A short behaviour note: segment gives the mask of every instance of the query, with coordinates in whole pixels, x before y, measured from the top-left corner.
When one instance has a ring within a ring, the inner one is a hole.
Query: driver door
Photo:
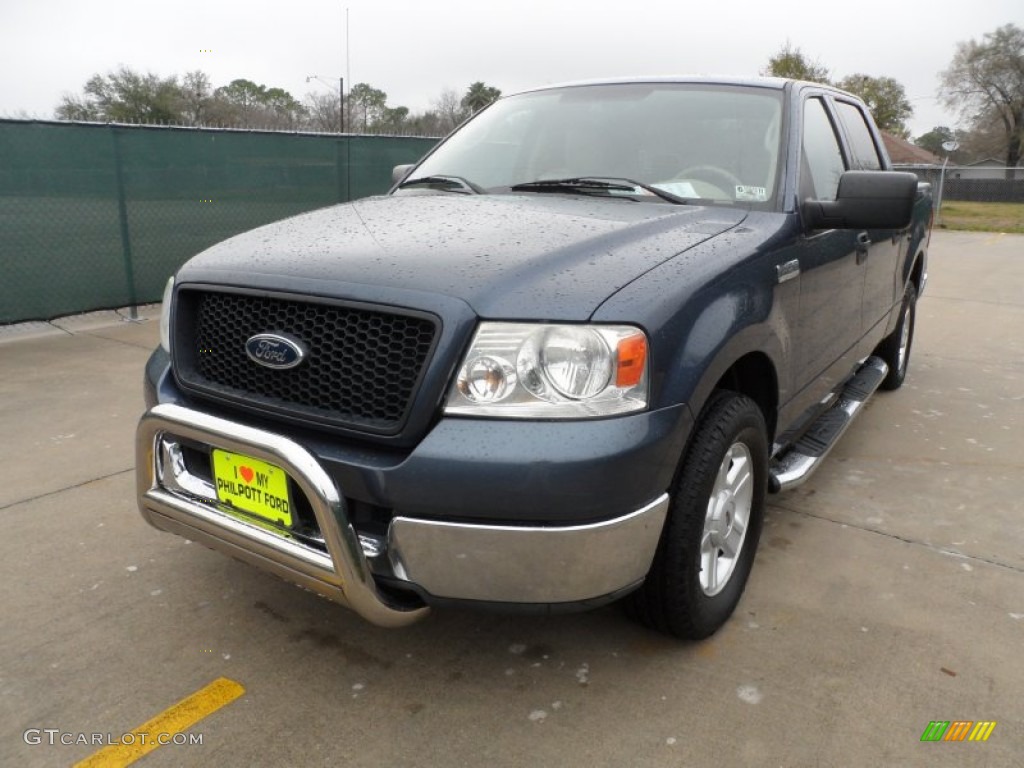
[[[856,231],[837,229],[808,232],[800,237],[793,252],[799,263],[800,285],[800,302],[795,361],[794,382],[806,401],[816,401],[825,396],[849,374],[856,362],[856,347],[862,333],[862,308],[864,273],[858,254],[864,250]],[[847,168],[835,124],[823,98],[811,97],[804,102],[802,130],[800,197],[804,199],[835,199],[840,176]]]

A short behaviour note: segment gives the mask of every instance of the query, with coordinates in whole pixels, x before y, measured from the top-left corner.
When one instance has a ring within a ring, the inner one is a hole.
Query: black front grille
[[[360,306],[231,293],[183,290],[179,292],[176,314],[175,361],[179,379],[186,388],[302,420],[392,434],[401,428],[433,347],[437,324],[423,313],[384,311]],[[246,353],[246,340],[259,333],[284,333],[301,341],[308,349],[308,357],[298,366],[288,370],[271,369],[255,363]]]

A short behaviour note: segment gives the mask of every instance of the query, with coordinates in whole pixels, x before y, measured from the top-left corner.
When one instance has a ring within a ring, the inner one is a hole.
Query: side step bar
[[[888,365],[879,358],[873,356],[868,358],[846,385],[834,403],[814,421],[799,441],[771,461],[769,472],[769,492],[776,493],[792,489],[804,483],[825,459],[833,447],[881,384],[888,372]]]

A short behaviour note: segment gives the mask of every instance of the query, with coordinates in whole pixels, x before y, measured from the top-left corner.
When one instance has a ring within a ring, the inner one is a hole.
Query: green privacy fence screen
[[[166,278],[195,253],[233,234],[301,212],[386,191],[394,165],[416,161],[436,143],[436,139],[403,137],[327,135],[0,120],[0,323],[51,318],[70,313],[159,301]]]

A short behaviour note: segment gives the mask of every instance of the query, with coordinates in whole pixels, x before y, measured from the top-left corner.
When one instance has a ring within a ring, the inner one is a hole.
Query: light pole
[[[344,78],[339,76],[339,133],[344,133]],[[306,77],[306,81],[307,83],[314,79],[322,83],[331,87],[329,83],[318,76],[314,74]]]
[[[947,153],[945,157],[941,168],[939,186],[936,205],[936,222],[940,227],[942,224],[942,207],[944,192],[944,188],[945,174],[949,159],[949,154],[956,151],[959,147],[959,143],[955,140],[950,140],[942,143],[942,149]]]

